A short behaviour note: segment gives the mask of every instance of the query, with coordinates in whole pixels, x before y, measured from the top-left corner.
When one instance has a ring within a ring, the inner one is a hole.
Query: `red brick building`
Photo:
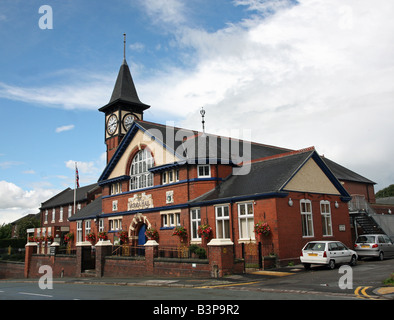
[[[339,240],[350,246],[352,242],[347,202],[351,199],[349,189],[358,189],[372,199],[374,183],[327,159],[320,157],[314,147],[295,151],[247,141],[242,141],[145,121],[142,114],[150,107],[140,102],[126,60],[121,67],[110,102],[99,110],[105,114],[105,140],[107,147],[107,165],[98,181],[103,195],[70,218],[70,231],[75,234],[74,245],[86,245],[86,234],[106,232],[111,243],[115,244],[119,242],[120,231],[126,231],[130,245],[143,245],[147,242],[146,230],[155,229],[158,233],[157,243],[161,246],[178,246],[181,239],[173,234],[177,227],[183,227],[187,232],[183,240],[187,245],[196,244],[204,246],[230,246],[234,253],[233,258],[241,258],[243,254],[243,244],[262,242],[266,254],[275,254],[279,263],[284,264],[298,259],[301,247],[308,241],[320,239]],[[259,236],[253,231],[257,223],[267,223],[271,231],[268,236]],[[207,225],[212,229],[207,242],[198,233],[199,225]]]

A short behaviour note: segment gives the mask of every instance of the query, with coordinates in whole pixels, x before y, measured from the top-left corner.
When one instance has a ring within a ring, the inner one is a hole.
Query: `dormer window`
[[[199,165],[197,166],[198,178],[210,178],[211,176],[211,174],[210,165]]]

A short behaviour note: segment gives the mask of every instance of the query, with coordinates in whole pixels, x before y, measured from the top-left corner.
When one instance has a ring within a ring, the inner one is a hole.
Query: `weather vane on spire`
[[[202,108],[200,111],[200,113],[202,117],[202,121],[203,133],[205,133],[205,113],[206,113],[203,107]]]

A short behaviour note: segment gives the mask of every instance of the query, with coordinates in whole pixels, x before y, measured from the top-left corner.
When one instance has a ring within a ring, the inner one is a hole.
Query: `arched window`
[[[130,190],[134,190],[141,189],[153,186],[153,173],[147,171],[154,166],[154,159],[148,149],[145,149],[138,152],[135,156],[132,162],[130,170],[130,177],[131,175],[130,184]]]

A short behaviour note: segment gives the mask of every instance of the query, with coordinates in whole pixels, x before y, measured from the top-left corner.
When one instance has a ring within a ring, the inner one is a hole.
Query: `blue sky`
[[[44,1],[1,0],[0,6],[0,108],[2,115],[0,161],[0,223],[12,221],[28,213],[38,212],[39,204],[61,190],[74,185],[74,162],[78,161],[81,185],[95,183],[105,166],[104,115],[97,110],[108,103],[123,56],[123,33],[127,33],[127,58],[140,99],[152,107],[145,114],[145,120],[163,123],[173,120],[176,125],[192,129],[201,129],[199,110],[205,107],[207,131],[242,137],[243,130],[251,130],[253,141],[294,149],[315,146],[318,152],[378,183],[376,191],[394,183],[392,128],[394,93],[394,23],[392,19],[394,5],[391,1],[343,0],[274,0],[127,0],[97,1],[92,0]],[[53,11],[53,30],[39,29],[39,7],[49,4]]]

